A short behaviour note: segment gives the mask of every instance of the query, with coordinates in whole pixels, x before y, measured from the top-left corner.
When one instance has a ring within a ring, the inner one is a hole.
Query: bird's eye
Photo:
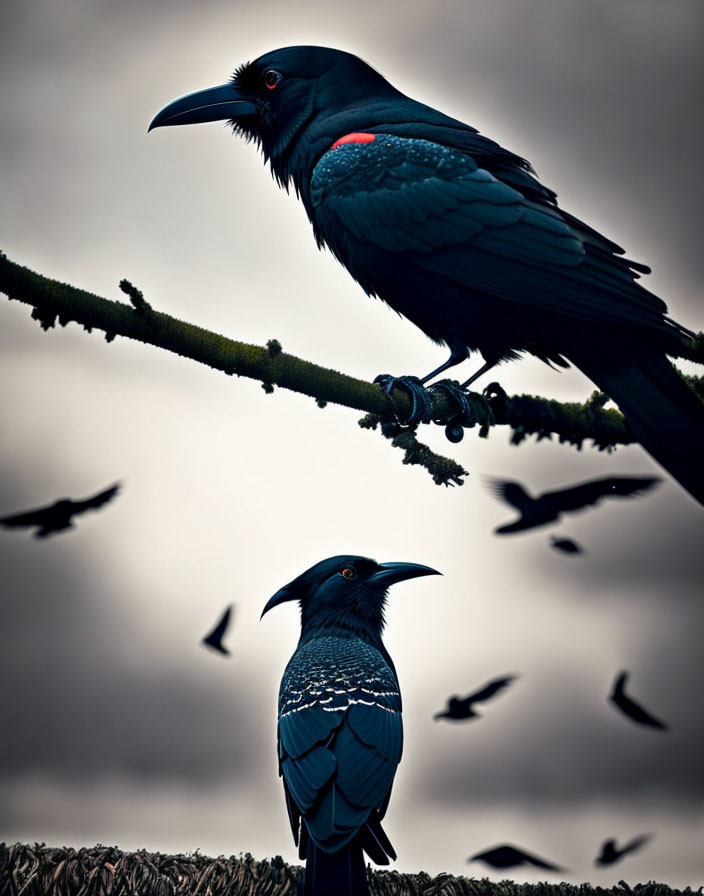
[[[349,567],[342,570],[341,573],[342,576],[347,579],[353,579],[357,577],[356,571],[353,568]]]
[[[274,90],[281,80],[282,76],[278,71],[274,70],[267,70],[264,75],[264,82],[266,86],[269,90]]]

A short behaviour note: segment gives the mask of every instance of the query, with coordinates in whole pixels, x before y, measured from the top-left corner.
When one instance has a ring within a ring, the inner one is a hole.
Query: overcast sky
[[[404,870],[484,875],[466,856],[500,842],[514,842],[569,869],[565,880],[606,885],[655,879],[676,886],[704,884],[703,547],[703,510],[636,446],[606,454],[543,442],[511,447],[503,429],[450,446],[437,431],[427,439],[472,472],[463,488],[440,489],[377,434],[356,427],[358,414],[278,390],[267,397],[256,382],[231,379],[162,351],[69,327],[42,333],[26,306],[0,299],[0,515],[123,482],[122,494],[101,512],[82,517],[76,530],[39,543],[24,533],[0,531],[2,622],[0,629],[0,839],[185,851],[295,855],[275,764],[277,683],[299,635],[296,609],[288,605],[258,622],[262,607],[277,588],[320,559],[343,552],[430,564],[445,575],[397,585],[391,592],[386,643],[396,663],[404,696],[405,750],[385,826]],[[0,76],[2,83],[0,247],[17,262],[113,299],[126,276],[162,311],[258,345],[275,336],[293,354],[368,379],[383,371],[424,373],[446,357],[412,326],[365,296],[331,256],[317,251],[302,206],[277,188],[255,152],[217,124],[145,133],[154,114],[177,95],[224,82],[237,65],[275,47],[298,43],[328,44],[360,54],[405,92],[468,122],[530,160],[564,205],[654,268],[648,283],[683,324],[702,330],[702,8],[699,0],[518,0],[308,4],[78,0],[26,0],[0,9]],[[500,539],[491,531],[512,516],[485,488],[487,476],[518,479],[536,492],[608,474],[663,474],[661,486],[641,500],[607,503],[548,529]],[[577,372],[555,373],[531,358],[498,370],[505,389],[583,401],[593,387]],[[432,722],[446,699],[509,672],[520,678],[466,726]],[[673,728],[669,734],[635,728],[605,701],[619,670],[630,669],[632,693]],[[655,833],[648,848],[604,872],[592,867],[601,840]],[[198,642],[230,601],[236,604],[229,661],[205,651]],[[570,558],[549,549],[550,531],[573,537],[587,553]]]

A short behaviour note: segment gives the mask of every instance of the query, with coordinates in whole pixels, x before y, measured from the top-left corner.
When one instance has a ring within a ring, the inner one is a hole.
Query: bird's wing
[[[657,477],[605,477],[568,488],[547,492],[539,496],[537,500],[553,507],[559,512],[576,511],[596,503],[601,499],[607,497],[634,497],[651,488],[661,480]]]
[[[625,693],[625,688],[629,675],[629,671],[622,671],[615,681],[610,699],[622,712],[638,723],[664,730],[668,730],[668,726],[648,712],[645,708],[634,700],[629,695]]]
[[[45,521],[47,517],[47,511],[51,510],[51,505],[0,518],[0,525],[7,527],[16,527],[42,525]]]
[[[230,621],[232,610],[232,605],[229,605],[212,631],[208,634],[204,640],[216,640],[219,642],[225,633]]]
[[[74,513],[78,513],[92,509],[97,509],[107,503],[115,497],[120,487],[118,482],[107,489],[93,496],[86,499],[73,502],[74,504]]]
[[[485,701],[491,698],[505,688],[514,681],[516,676],[508,676],[506,677],[493,680],[479,690],[470,695],[466,700],[470,703]]]
[[[297,810],[305,818],[307,829],[315,842],[327,849],[341,849],[366,822],[374,809],[383,809],[400,759],[402,743],[401,703],[395,678],[386,664],[380,661],[375,667],[366,661],[364,681],[350,687],[339,674],[323,682],[319,673],[316,684],[310,684],[310,676],[285,675],[278,727],[280,768],[289,794]],[[372,660],[381,659],[379,652],[368,647]]]
[[[652,835],[648,834],[636,837],[622,847],[619,851],[619,855],[623,856],[640,849],[652,839]]]
[[[355,244],[369,244],[391,254],[403,254],[409,270],[421,269],[487,296],[523,304],[528,293],[532,308],[606,326],[610,323],[640,323],[661,327],[665,304],[635,283],[634,265],[614,253],[617,248],[548,202],[532,199],[480,166],[470,154],[430,141],[377,133],[371,142],[345,143],[324,152],[312,172],[311,201],[316,231],[368,292],[375,292],[375,276],[351,250]]]
[[[515,481],[489,480],[487,484],[490,490],[498,497],[502,499],[522,513],[533,504],[534,499],[530,497],[521,484]]]
[[[668,730],[668,726],[663,722],[655,717],[640,704],[624,693],[620,693],[612,698],[614,703],[628,716],[636,722],[647,726],[664,730]]]

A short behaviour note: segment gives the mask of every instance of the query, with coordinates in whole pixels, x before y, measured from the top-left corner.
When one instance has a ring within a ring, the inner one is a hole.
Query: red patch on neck
[[[376,135],[374,134],[358,132],[353,132],[338,139],[330,148],[333,149],[346,144],[357,143],[361,144],[374,142]]]

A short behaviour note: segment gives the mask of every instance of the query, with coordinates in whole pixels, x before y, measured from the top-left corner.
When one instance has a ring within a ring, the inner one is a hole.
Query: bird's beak
[[[256,113],[256,106],[242,95],[236,87],[230,83],[189,94],[170,103],[157,114],[149,126],[148,131],[160,127],[198,123],[237,118]]]
[[[428,575],[442,575],[438,571],[427,566],[417,564],[400,562],[380,563],[380,569],[371,575],[367,581],[370,584],[387,588],[396,583],[413,578]]]
[[[285,602],[299,599],[300,595],[288,585],[278,590],[270,599],[265,606],[261,614],[260,619],[269,611],[275,607]]]

